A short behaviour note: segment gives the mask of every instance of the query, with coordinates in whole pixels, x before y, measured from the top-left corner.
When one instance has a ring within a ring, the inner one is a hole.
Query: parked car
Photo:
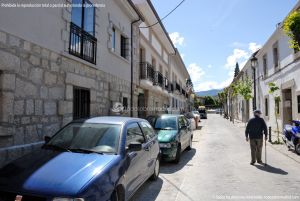
[[[187,112],[189,113],[185,113],[184,116],[188,119],[191,126],[191,129],[194,130],[197,128],[199,123],[197,119],[197,115],[196,117],[192,112]],[[198,118],[200,118],[199,116]]]
[[[200,118],[203,119],[207,119],[207,114],[206,109],[199,109],[198,111],[200,114]]]
[[[197,117],[197,119],[200,123],[201,116],[200,118],[200,113],[197,111],[192,111],[193,114],[196,119]]]
[[[0,170],[0,201],[7,201],[13,200],[44,201],[92,201],[109,200],[113,201],[124,200],[128,200],[145,181],[149,178],[155,180],[159,177],[160,161],[160,151],[157,136],[151,125],[145,120],[136,118],[116,117],[98,117],[82,121],[75,121],[69,124],[59,131],[52,138],[46,137],[46,142],[41,149],[25,156],[7,165]]]
[[[192,146],[192,142],[193,136],[192,130],[188,120],[184,115],[178,115],[162,114],[164,115],[159,115],[155,117],[153,121],[152,121],[154,129],[157,131],[158,135],[159,144],[161,149],[162,159],[166,161],[173,161],[177,164],[180,160],[182,151],[186,150],[191,150]]]

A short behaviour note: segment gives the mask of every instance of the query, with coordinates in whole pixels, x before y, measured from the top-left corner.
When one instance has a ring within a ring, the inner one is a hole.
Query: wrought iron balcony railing
[[[78,57],[91,63],[96,64],[96,59],[97,43],[97,39],[93,36],[78,26],[71,22],[70,25],[70,35],[69,48],[69,52],[70,54]]]
[[[172,83],[169,84],[170,88],[169,86],[169,92],[172,93],[174,92],[174,84]]]
[[[176,89],[177,90],[180,92],[181,92],[181,88],[179,84],[176,82],[175,81]]]
[[[155,72],[151,64],[147,62],[140,62],[140,78],[142,79],[146,79],[151,81],[154,82],[154,72]]]
[[[154,85],[159,85],[157,86],[163,87],[164,86],[163,82],[164,82],[163,76],[159,71],[155,71],[155,78]]]
[[[169,81],[167,77],[164,77],[164,86],[165,90],[169,90]]]
[[[186,92],[183,88],[182,90],[182,94],[185,95],[186,93]]]

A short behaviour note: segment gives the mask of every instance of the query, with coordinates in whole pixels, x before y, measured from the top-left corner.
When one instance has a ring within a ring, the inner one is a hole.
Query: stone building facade
[[[145,18],[144,22],[140,24],[139,56],[138,55],[139,61],[137,64],[140,76],[140,80],[137,91],[138,101],[138,108],[142,108],[146,107],[147,111],[139,111],[138,116],[142,117],[159,113],[165,113],[166,111],[174,113],[178,113],[181,111],[188,111],[190,103],[189,99],[190,95],[188,90],[186,90],[186,80],[190,78],[189,74],[181,57],[179,52],[174,46],[163,24],[159,23],[159,18],[150,0],[146,1],[136,1],[136,7],[138,8]],[[154,26],[150,25],[157,24]]]
[[[76,7],[38,8],[10,8],[0,7],[0,166],[41,146],[45,136],[51,136],[65,125],[74,119],[107,115],[116,115],[110,110],[115,103],[123,103],[124,107],[134,106],[132,113],[128,111],[123,113],[124,116],[138,116],[143,117],[161,112],[154,109],[171,105],[173,95],[182,101],[182,106],[188,101],[187,93],[182,93],[185,87],[185,80],[190,77],[179,54],[171,56],[176,50],[162,24],[153,33],[156,37],[155,46],[148,41],[147,51],[152,48],[151,53],[157,61],[157,72],[161,72],[164,80],[159,79],[159,84],[153,85],[153,80],[149,88],[144,88],[141,69],[141,58],[140,45],[144,45],[141,25],[142,21],[151,22],[159,18],[150,1],[146,1],[152,6],[145,10],[135,4],[130,0],[125,1],[113,0],[59,0],[54,3],[63,3],[68,4],[81,2],[93,5],[103,5],[92,9]],[[176,87],[176,81],[181,85],[177,93],[171,93],[171,85]],[[148,107],[152,108],[151,112],[145,113],[137,108]],[[2,3],[15,3],[19,0],[6,0]],[[159,46],[162,51],[154,50]],[[82,11],[87,15],[81,15]],[[165,78],[171,81],[166,82]]]
[[[132,22],[141,18],[133,4],[128,1],[112,1],[93,2],[98,4],[102,2],[105,8],[95,7],[94,14],[94,25],[95,51],[94,58],[96,62],[92,62],[83,57],[84,53],[78,56],[69,53],[72,46],[80,45],[80,43],[72,43],[72,34],[78,32],[72,32],[72,8],[30,8],[26,9],[10,8],[0,8],[0,19],[12,19],[8,21],[0,20],[0,159],[0,166],[40,146],[43,142],[44,136],[51,136],[63,126],[83,114],[89,116],[112,115],[111,108],[115,102],[125,102],[129,106],[131,99],[131,59],[134,63],[136,53],[131,57],[131,39],[133,49],[138,45],[137,27],[139,22],[132,24]],[[139,77],[135,77],[132,82],[135,89]],[[86,108],[74,106],[77,101]],[[81,30],[75,29],[88,37],[92,37]],[[133,68],[133,75],[137,76],[137,69]],[[135,33],[131,35],[131,25]],[[65,3],[70,3],[70,1],[61,1]],[[130,116],[126,112],[122,115]],[[28,25],[24,29],[23,24]],[[133,96],[134,100],[138,98]]]

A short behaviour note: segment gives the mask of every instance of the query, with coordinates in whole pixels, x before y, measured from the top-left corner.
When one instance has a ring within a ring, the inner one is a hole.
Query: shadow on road
[[[287,175],[289,173],[279,168],[274,167],[270,165],[263,166],[261,165],[255,165],[255,167],[263,171],[264,171],[275,174]]]
[[[154,182],[149,180],[143,184],[130,200],[131,201],[139,201],[141,200],[140,197],[143,197],[143,201],[155,201],[161,190],[163,184],[163,180],[160,178],[158,178],[158,180]]]
[[[177,164],[175,164],[171,162],[162,162],[160,172],[164,174],[171,174],[176,172],[180,170],[186,166],[192,166],[192,164],[188,164],[192,159],[195,155],[196,153],[196,149],[193,149],[189,151],[185,151],[182,153],[180,162]]]

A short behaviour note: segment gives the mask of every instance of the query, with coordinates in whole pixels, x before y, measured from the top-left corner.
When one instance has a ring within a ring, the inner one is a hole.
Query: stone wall
[[[90,89],[91,97],[91,104],[90,106],[91,116],[109,115],[112,102],[122,102],[122,97],[127,97],[130,105],[130,82],[122,80],[116,77],[88,65],[84,62],[80,62],[80,59],[72,59],[72,56],[63,56],[61,55],[11,35],[0,31],[0,160],[0,166],[18,157],[39,146],[36,142],[42,141],[45,135],[51,136],[64,125],[71,121],[73,116],[73,86],[83,87]]]
[[[153,115],[163,113],[165,113],[165,111],[157,111],[151,109],[157,107],[162,108],[166,105],[169,105],[169,97],[161,94],[154,91],[147,90],[145,94],[146,106],[151,110],[146,112],[147,115]]]

